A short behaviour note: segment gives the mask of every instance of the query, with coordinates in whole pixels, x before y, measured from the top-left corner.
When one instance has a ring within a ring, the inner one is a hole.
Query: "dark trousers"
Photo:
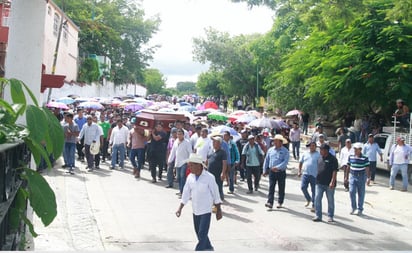
[[[89,170],[90,169],[94,168],[93,167],[94,161],[94,154],[93,156],[90,152],[90,145],[85,144],[84,146],[85,148],[85,155],[87,162]]]
[[[158,177],[160,180],[162,176],[162,172],[164,165],[164,156],[163,152],[159,152],[161,153],[156,153],[152,154],[149,162],[149,166],[151,173],[152,179],[155,180],[156,180],[156,167],[160,168],[159,169],[158,173]]]
[[[99,167],[101,158],[100,157],[101,151],[99,151],[99,153],[95,155],[94,156],[94,161],[95,167]]]
[[[79,160],[80,159],[84,159],[85,155],[82,150],[84,146],[84,139],[83,137],[80,141],[80,143],[76,143],[76,147]]]
[[[369,161],[370,164],[369,165],[371,176],[371,180],[374,181],[375,179],[376,172],[377,162],[375,161]]]
[[[270,171],[269,176],[269,187],[268,200],[267,202],[273,205],[274,201],[274,196],[276,183],[278,183],[278,190],[279,195],[278,202],[279,204],[283,204],[284,200],[285,192],[286,172],[287,171],[283,171],[275,172]]]
[[[101,149],[101,153],[103,161],[105,161],[108,157],[108,142],[107,138],[103,138],[103,144]]]
[[[213,246],[212,246],[208,236],[209,229],[210,227],[211,217],[211,213],[207,213],[202,215],[197,215],[193,214],[193,218],[195,231],[198,239],[198,242],[196,246],[195,251],[204,251],[209,250],[209,251],[213,250]]]
[[[253,190],[252,181],[252,174],[254,177],[254,185],[255,189],[257,189],[259,188],[259,184],[261,173],[260,166],[246,166],[246,171],[248,188],[251,192]]]

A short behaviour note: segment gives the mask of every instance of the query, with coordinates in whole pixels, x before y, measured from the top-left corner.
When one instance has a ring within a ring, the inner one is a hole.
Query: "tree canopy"
[[[194,38],[194,54],[197,61],[210,63],[210,71],[199,76],[198,87],[200,91],[205,92],[219,90],[226,95],[254,97],[256,93],[257,82],[262,82],[258,87],[263,87],[272,98],[274,105],[286,111],[294,108],[338,115],[350,111],[356,111],[359,115],[370,112],[381,113],[387,115],[394,109],[394,101],[398,98],[403,98],[411,106],[412,100],[412,9],[411,1],[395,0],[338,0],[334,1],[324,0],[231,0],[235,2],[245,2],[252,8],[259,5],[264,5],[274,10],[276,18],[270,31],[262,35],[241,35],[232,37],[228,34],[211,29],[205,30],[205,38]]]

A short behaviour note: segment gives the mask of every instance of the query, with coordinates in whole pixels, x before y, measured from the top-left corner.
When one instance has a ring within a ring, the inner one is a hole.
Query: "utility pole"
[[[68,19],[64,20],[64,0],[63,0],[62,5],[62,15],[58,33],[57,37],[56,48],[55,46],[54,57],[53,62],[51,75],[54,75],[55,73],[59,48],[61,36],[64,24],[65,25],[67,25],[67,20]],[[49,88],[48,93],[47,99],[47,103],[49,103],[51,99],[52,88]]]
[[[259,67],[257,64],[256,71],[256,79],[257,77],[256,86],[257,102],[257,106],[259,103]]]

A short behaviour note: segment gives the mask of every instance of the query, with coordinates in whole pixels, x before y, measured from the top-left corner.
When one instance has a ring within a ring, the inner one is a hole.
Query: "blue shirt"
[[[76,117],[74,120],[77,125],[78,125],[80,131],[82,129],[84,124],[86,124],[87,120],[86,117],[83,116],[82,118]]]
[[[231,164],[231,159],[229,146],[227,142],[223,141],[222,140],[221,147],[226,153],[227,160],[227,164]]]
[[[279,170],[286,171],[288,162],[289,160],[289,151],[283,146],[278,149],[274,148],[276,147],[271,147],[267,152],[264,162],[263,168],[265,173],[269,170],[274,167],[278,168]]]
[[[381,156],[382,154],[382,152],[378,144],[376,143],[375,142],[371,144],[368,142],[363,146],[362,153],[366,156],[368,157],[369,161],[375,162],[376,160],[377,162],[377,154],[378,152]]]
[[[318,172],[318,161],[320,157],[320,153],[316,151],[314,152],[306,151],[301,157],[299,162],[302,163],[303,170],[303,174],[308,175],[310,175],[316,177]]]

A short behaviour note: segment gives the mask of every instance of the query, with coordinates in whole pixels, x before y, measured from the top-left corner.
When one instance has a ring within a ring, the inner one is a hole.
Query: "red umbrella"
[[[210,109],[210,108],[214,109],[218,109],[218,108],[217,104],[211,101],[206,101],[203,105],[205,109]]]

